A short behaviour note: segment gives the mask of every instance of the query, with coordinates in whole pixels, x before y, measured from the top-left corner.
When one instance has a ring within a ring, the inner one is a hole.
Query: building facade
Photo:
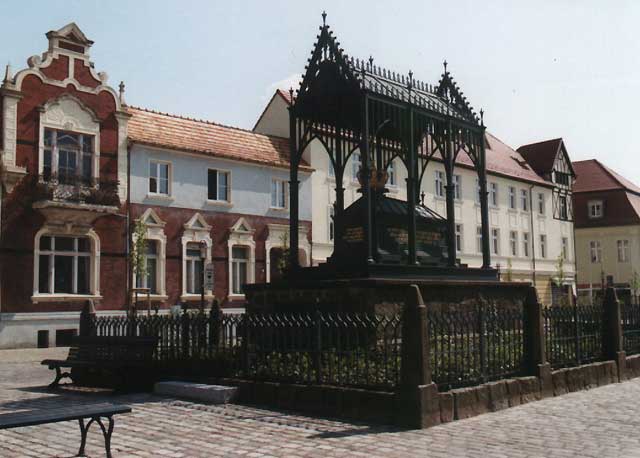
[[[243,306],[243,284],[269,280],[282,272],[288,234],[288,139],[127,106],[124,100],[124,84],[116,91],[107,84],[107,73],[96,73],[88,55],[93,42],[73,23],[47,34],[49,45],[45,54],[28,59],[28,67],[15,74],[7,67],[0,92],[0,181],[0,348],[63,345],[77,332],[80,311],[88,299],[94,302],[98,314],[123,315],[132,304],[134,288],[150,293],[151,307],[165,309],[178,304],[195,307],[200,304],[204,266],[213,263],[214,283],[204,294],[207,302],[216,297],[228,312]],[[311,260],[311,168],[305,165],[301,174],[301,199],[300,260],[303,265]],[[131,254],[139,236],[144,237],[144,274],[139,276],[131,266]],[[146,295],[142,293],[136,307],[146,307]]]
[[[521,147],[517,152],[491,134],[486,135],[486,146],[488,180],[491,259],[494,266],[500,269],[502,279],[534,282],[542,303],[551,304],[572,295],[575,284],[575,268],[573,222],[571,207],[571,189],[573,177],[567,152],[561,139]],[[461,263],[474,267],[482,266],[481,220],[477,176],[471,160],[461,153],[457,159],[455,175],[455,208],[457,253]],[[302,156],[314,170],[312,177],[313,211],[313,263],[317,264],[325,261],[333,253],[335,184],[330,160],[321,142],[314,139]],[[424,204],[442,215],[446,215],[445,184],[445,170],[442,161],[435,157],[428,164],[423,174],[421,187]],[[253,128],[255,132],[275,135],[288,135],[288,108],[290,95],[278,89]],[[359,197],[357,174],[360,167],[360,157],[357,149],[350,158],[347,168],[350,172],[344,179],[345,208]],[[404,182],[408,173],[401,161],[395,160],[389,170],[388,196],[406,201]]]
[[[7,68],[0,91],[2,146],[0,153],[2,176],[0,263],[0,347],[44,345],[66,342],[77,326],[79,312],[87,299],[98,301],[102,310],[120,309],[126,301],[127,243],[126,209],[127,189],[127,127],[130,116],[126,111],[117,92],[107,84],[108,74],[95,71],[88,54],[92,43],[74,23],[47,34],[49,48],[43,55],[30,57],[27,68],[14,74]]]
[[[602,297],[602,289],[610,283],[616,288],[619,298],[626,302],[636,298],[640,292],[640,216],[640,188],[597,160],[586,160],[572,163],[577,175],[573,197],[575,212],[576,254],[578,270],[578,299],[583,303],[595,303]]]

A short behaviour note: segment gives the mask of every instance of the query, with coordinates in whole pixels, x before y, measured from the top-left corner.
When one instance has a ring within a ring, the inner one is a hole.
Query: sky
[[[374,57],[376,64],[405,74],[412,70],[415,78],[434,84],[440,79],[443,59],[449,62],[448,68],[476,111],[484,108],[487,129],[512,147],[562,136],[572,160],[596,158],[640,185],[640,148],[634,136],[640,127],[640,32],[640,1],[540,0],[533,2],[499,1],[344,1],[221,1],[173,0],[101,1],[23,0],[3,5],[0,20],[0,61],[10,62],[15,71],[26,67],[27,57],[46,51],[45,33],[74,21],[94,43],[90,53],[97,71],[106,71],[113,88],[124,80],[128,104],[251,129],[277,86],[287,88],[297,81],[306,64],[322,22],[321,12],[327,10],[327,21],[348,55],[363,58]]]

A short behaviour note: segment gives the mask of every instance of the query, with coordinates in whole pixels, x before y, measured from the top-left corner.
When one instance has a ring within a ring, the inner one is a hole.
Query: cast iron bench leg
[[[79,419],[79,424],[81,432],[81,444],[77,457],[86,457],[85,453],[86,439],[89,428],[94,421],[100,426],[104,437],[106,456],[108,458],[112,458],[111,449],[111,438],[114,426],[114,421],[112,416],[107,416],[108,422],[108,427],[105,427],[103,422],[100,417],[94,417],[89,420],[85,427],[83,419]]]
[[[61,372],[61,370],[59,366],[51,367],[52,366],[48,367],[51,369],[55,369],[56,373],[56,375],[54,381],[47,387],[51,388],[55,388],[59,386],[59,383],[61,379],[70,377],[71,376],[70,372]]]

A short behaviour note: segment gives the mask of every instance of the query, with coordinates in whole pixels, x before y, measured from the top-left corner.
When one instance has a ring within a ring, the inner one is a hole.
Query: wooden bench
[[[83,373],[91,369],[102,369],[111,371],[123,377],[127,375],[126,371],[137,368],[150,368],[157,345],[158,337],[120,336],[116,337],[108,336],[92,336],[88,337],[76,337],[73,341],[66,360],[47,359],[40,363],[50,369],[56,371],[55,380],[48,386],[53,387],[58,386],[61,379],[68,377],[72,379],[75,383],[79,383],[73,372],[62,371],[62,369],[78,369],[78,373]]]
[[[100,427],[104,436],[106,456],[112,458],[110,447],[112,434],[114,426],[114,415],[132,412],[128,406],[103,403],[90,405],[79,405],[53,409],[44,409],[4,414],[0,414],[0,430],[5,429],[34,426],[53,423],[78,420],[81,434],[81,442],[77,457],[85,457],[85,450],[87,434],[92,423],[96,422]],[[103,422],[103,418],[108,419],[108,427]],[[86,419],[90,420],[85,425]]]

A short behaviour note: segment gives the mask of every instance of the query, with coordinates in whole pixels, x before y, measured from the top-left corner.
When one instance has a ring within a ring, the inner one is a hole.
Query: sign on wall
[[[213,263],[207,263],[205,266],[205,275],[204,286],[205,290],[213,290],[214,284],[214,267]]]

